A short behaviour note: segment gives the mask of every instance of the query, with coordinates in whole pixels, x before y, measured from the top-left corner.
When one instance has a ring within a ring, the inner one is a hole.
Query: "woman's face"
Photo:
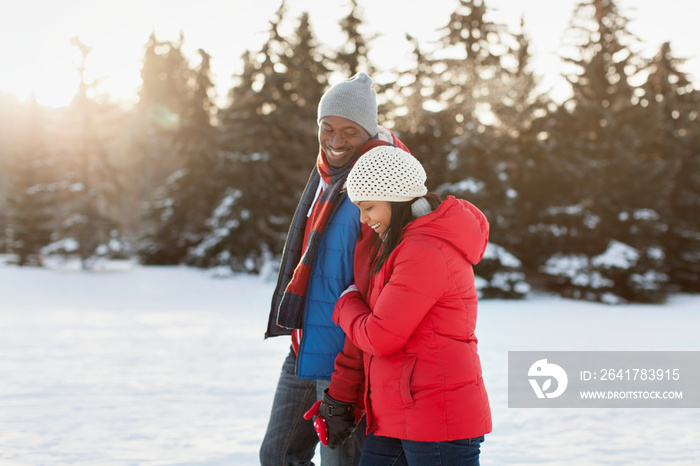
[[[381,239],[383,239],[390,224],[391,218],[391,204],[387,201],[360,201],[355,203],[360,210],[360,218],[361,222],[366,224],[372,228],[377,233]]]

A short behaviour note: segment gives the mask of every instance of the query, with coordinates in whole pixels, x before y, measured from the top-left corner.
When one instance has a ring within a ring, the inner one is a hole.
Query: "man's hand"
[[[304,418],[308,420],[314,417],[314,426],[321,443],[333,449],[342,444],[353,434],[356,424],[354,413],[354,404],[342,402],[334,399],[329,396],[326,389],[321,401],[317,401],[310,410],[304,414]]]

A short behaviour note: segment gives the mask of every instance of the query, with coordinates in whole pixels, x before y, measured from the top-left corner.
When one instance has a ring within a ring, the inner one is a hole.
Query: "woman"
[[[333,315],[334,321],[342,327],[350,341],[364,352],[364,406],[366,411],[368,436],[362,454],[361,465],[431,465],[442,464],[479,465],[480,442],[491,429],[491,414],[482,375],[475,334],[477,299],[472,266],[482,258],[488,239],[488,223],[484,215],[469,202],[449,196],[442,202],[425,187],[426,174],[418,161],[405,151],[392,146],[382,146],[367,152],[356,164],[347,178],[347,193],[360,210],[361,222],[371,227],[378,236],[379,243],[371,258],[356,258],[356,280],[362,280],[362,260],[370,261],[369,283],[365,294],[352,285],[338,300]],[[343,374],[335,373],[332,385],[343,379]]]

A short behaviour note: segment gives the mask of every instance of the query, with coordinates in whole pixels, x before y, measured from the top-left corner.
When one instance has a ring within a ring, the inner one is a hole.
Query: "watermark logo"
[[[508,351],[508,408],[514,408],[683,408],[700,408],[700,351]]]
[[[538,398],[555,398],[563,394],[567,387],[568,383],[568,378],[566,373],[563,368],[556,364],[548,363],[546,359],[541,359],[532,364],[528,371],[529,381]],[[554,390],[550,391],[553,379],[557,382]],[[543,384],[540,385],[540,379]]]

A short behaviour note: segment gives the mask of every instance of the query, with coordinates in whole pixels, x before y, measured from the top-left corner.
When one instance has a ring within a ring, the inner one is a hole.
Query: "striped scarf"
[[[283,256],[282,263],[286,261],[289,250],[299,250],[303,240],[306,215],[315,195],[315,189],[321,177],[329,186],[318,199],[317,212],[314,216],[309,235],[306,249],[294,270],[291,280],[285,290],[278,308],[277,325],[284,328],[293,329],[298,329],[302,328],[305,303],[310,274],[326,224],[346,195],[345,184],[346,179],[352,167],[362,154],[377,146],[390,144],[385,141],[374,139],[364,145],[361,151],[343,167],[337,168],[328,164],[325,153],[321,150],[318,156],[316,169],[311,175],[293,219]]]

